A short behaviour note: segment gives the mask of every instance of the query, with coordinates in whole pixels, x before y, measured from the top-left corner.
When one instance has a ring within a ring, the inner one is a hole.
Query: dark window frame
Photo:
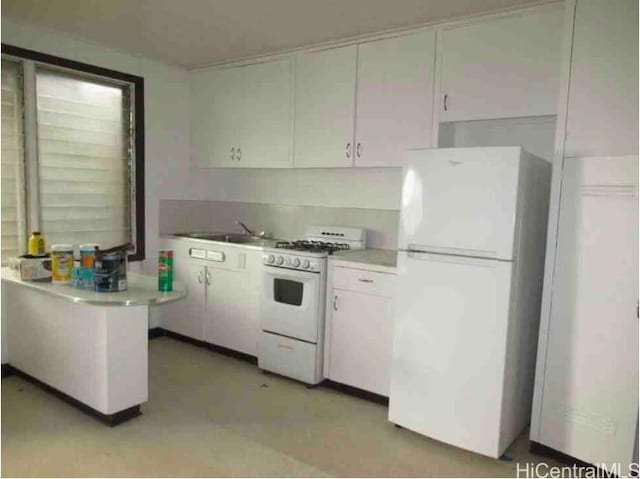
[[[135,189],[135,230],[136,252],[128,257],[129,261],[141,261],[145,259],[145,195],[144,190],[145,144],[144,91],[144,78],[137,76],[101,67],[47,54],[2,43],[1,48],[2,54],[10,55],[14,57],[21,58],[81,72],[100,76],[129,83],[134,86],[134,119],[135,175],[134,181]]]

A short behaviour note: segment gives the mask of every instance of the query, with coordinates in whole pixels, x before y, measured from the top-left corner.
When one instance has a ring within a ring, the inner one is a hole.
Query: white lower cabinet
[[[261,251],[242,247],[221,245],[217,243],[192,242],[183,240],[168,240],[164,245],[174,251],[174,279],[184,283],[188,289],[188,296],[183,300],[168,304],[162,311],[162,324],[165,329],[185,336],[244,353],[256,356],[259,327],[259,310],[262,279]],[[192,248],[209,252],[222,253],[217,257],[223,261],[211,261],[194,258],[189,254]]]
[[[206,309],[204,332],[206,342],[251,355],[257,356],[257,343],[260,326],[259,321],[259,306],[261,287],[261,274],[260,269],[254,266],[260,266],[261,254],[253,255],[254,251],[247,253],[247,270],[233,271],[208,266]]]
[[[195,339],[204,340],[205,289],[204,282],[204,277],[206,273],[206,267],[201,265],[188,262],[180,266],[179,270],[174,269],[174,278],[187,286],[188,294],[185,299],[175,302],[167,304],[164,313],[165,318],[164,325],[165,329]]]
[[[168,240],[163,243],[164,248],[173,250],[174,254],[173,269],[174,280],[181,282],[187,287],[188,293],[187,297],[181,300],[167,304],[160,308],[161,324],[164,329],[198,340],[204,340],[205,289],[204,278],[207,269],[202,262],[191,261],[189,257],[189,248],[194,245],[190,242],[179,240]]]
[[[389,395],[389,388],[392,334],[392,302],[395,274],[359,269],[366,265],[358,264],[356,268],[332,265],[329,274],[329,289],[326,320],[325,376],[334,381],[385,396]]]

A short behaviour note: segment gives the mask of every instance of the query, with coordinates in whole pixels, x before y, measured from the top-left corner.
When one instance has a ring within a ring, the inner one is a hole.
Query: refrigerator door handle
[[[409,244],[407,250],[399,250],[402,251],[407,252],[409,257],[415,257],[415,255],[425,254],[457,257],[466,258],[470,258],[485,259],[508,262],[512,262],[516,258],[502,258],[498,256],[496,251],[491,251],[467,249],[451,247],[437,247],[425,245]]]
[[[489,267],[495,267],[495,265],[502,263],[512,263],[512,260],[503,260],[495,258],[446,254],[431,252],[411,250],[405,250],[408,259],[414,261],[422,261],[440,263],[444,263],[465,264]]]

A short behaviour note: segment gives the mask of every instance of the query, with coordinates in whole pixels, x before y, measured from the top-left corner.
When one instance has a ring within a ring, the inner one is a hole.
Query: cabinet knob
[[[333,307],[334,311],[338,311],[338,303],[337,305],[338,300],[338,296],[336,295],[334,295],[333,303]]]
[[[445,94],[444,96],[443,103],[444,111],[448,111],[448,94]]]
[[[206,277],[206,282],[207,286],[211,285],[211,273],[208,271],[207,270]]]
[[[237,160],[240,161],[241,159],[241,150],[238,146],[237,151]]]
[[[203,278],[202,271],[198,272],[198,274],[197,279],[199,284],[202,284],[203,282]]]
[[[358,142],[356,148],[356,157],[359,158],[361,157],[361,150],[362,146],[360,142]]]
[[[345,153],[347,159],[351,158],[351,143],[349,142],[346,144]]]

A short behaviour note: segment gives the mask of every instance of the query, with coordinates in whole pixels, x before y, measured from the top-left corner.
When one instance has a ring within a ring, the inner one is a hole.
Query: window
[[[25,221],[24,158],[23,142],[21,65],[17,63],[3,60],[1,67],[1,117],[2,121],[1,136],[1,155],[0,159],[1,167],[1,228],[0,253],[3,259],[19,255],[26,250],[26,239],[24,233],[26,229]]]
[[[26,251],[26,241],[30,231],[41,230],[48,244],[63,243],[97,243],[106,248],[130,242],[136,247],[130,260],[144,259],[144,189],[143,82],[141,78],[8,46],[2,44],[2,261]]]

